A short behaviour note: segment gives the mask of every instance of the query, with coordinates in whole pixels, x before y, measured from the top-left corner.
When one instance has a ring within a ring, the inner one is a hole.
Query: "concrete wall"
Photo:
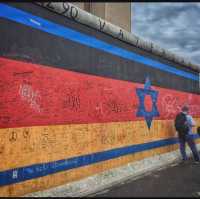
[[[97,25],[95,20],[103,22],[103,20],[83,12],[70,4],[62,3],[45,3],[41,4],[25,3],[0,3],[0,38],[4,38],[1,43],[0,48],[0,155],[1,162],[0,167],[0,196],[18,196],[68,183],[76,182],[87,177],[98,176],[92,179],[98,179],[102,172],[112,173],[113,169],[123,167],[130,164],[135,165],[136,161],[141,161],[140,168],[156,164],[153,160],[163,155],[174,153],[178,148],[173,122],[174,118],[183,104],[189,104],[192,115],[200,126],[200,103],[198,75],[199,67],[158,48],[135,37],[107,22]],[[139,168],[133,166],[132,172],[136,172]],[[196,132],[193,137],[199,142]],[[159,160],[165,163],[165,156]],[[148,158],[152,160],[144,163]],[[111,176],[107,175],[107,179],[111,179]],[[134,41],[138,45],[133,45]]]

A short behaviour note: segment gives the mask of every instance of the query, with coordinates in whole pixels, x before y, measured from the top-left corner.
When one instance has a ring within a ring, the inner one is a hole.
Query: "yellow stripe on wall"
[[[131,145],[145,143],[157,140],[169,138],[175,136],[175,131],[173,125],[173,121],[154,120],[150,132],[147,127],[145,121],[108,123],[88,124],[82,124],[47,126],[41,126],[21,128],[16,128],[0,129],[0,159],[3,160],[3,164],[0,164],[0,171],[34,164],[48,162],[83,155]],[[200,123],[200,119],[197,120],[197,123]]]

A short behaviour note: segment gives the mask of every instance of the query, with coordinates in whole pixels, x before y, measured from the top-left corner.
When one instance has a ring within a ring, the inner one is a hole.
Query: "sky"
[[[186,58],[193,63],[200,64],[200,2],[198,3],[132,3],[132,32],[146,41],[150,41],[182,57]]]

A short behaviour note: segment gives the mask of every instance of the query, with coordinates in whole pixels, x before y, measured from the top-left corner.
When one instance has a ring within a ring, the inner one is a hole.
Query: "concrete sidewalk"
[[[200,164],[194,164],[194,160],[190,160],[185,164],[178,163],[174,164],[171,164],[168,168],[160,169],[156,171],[146,174],[138,179],[129,180],[121,183],[113,187],[91,195],[88,195],[88,197],[200,197]]]

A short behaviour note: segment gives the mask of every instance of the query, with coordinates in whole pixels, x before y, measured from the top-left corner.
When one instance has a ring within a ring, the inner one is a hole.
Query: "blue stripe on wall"
[[[0,186],[2,186],[20,182],[40,177],[47,176],[47,175],[76,168],[108,160],[122,156],[131,154],[148,150],[175,144],[179,142],[177,138],[170,138],[168,139],[160,140],[142,144],[135,145],[119,148],[114,149],[106,151],[80,156],[67,159],[61,160],[45,163],[36,164],[24,167],[12,169],[0,172]],[[199,138],[199,134],[194,134],[193,137],[195,139]]]
[[[190,79],[197,81],[199,80],[198,75],[195,75],[191,73],[180,70],[166,64],[164,64],[146,57],[140,55],[124,49],[118,47],[107,43],[97,39],[91,36],[86,35],[66,27],[57,24],[31,14],[7,5],[0,3],[0,17],[1,17],[20,23],[40,30],[60,37],[74,41],[93,48],[98,49],[117,56],[133,61],[135,61],[157,69]]]

